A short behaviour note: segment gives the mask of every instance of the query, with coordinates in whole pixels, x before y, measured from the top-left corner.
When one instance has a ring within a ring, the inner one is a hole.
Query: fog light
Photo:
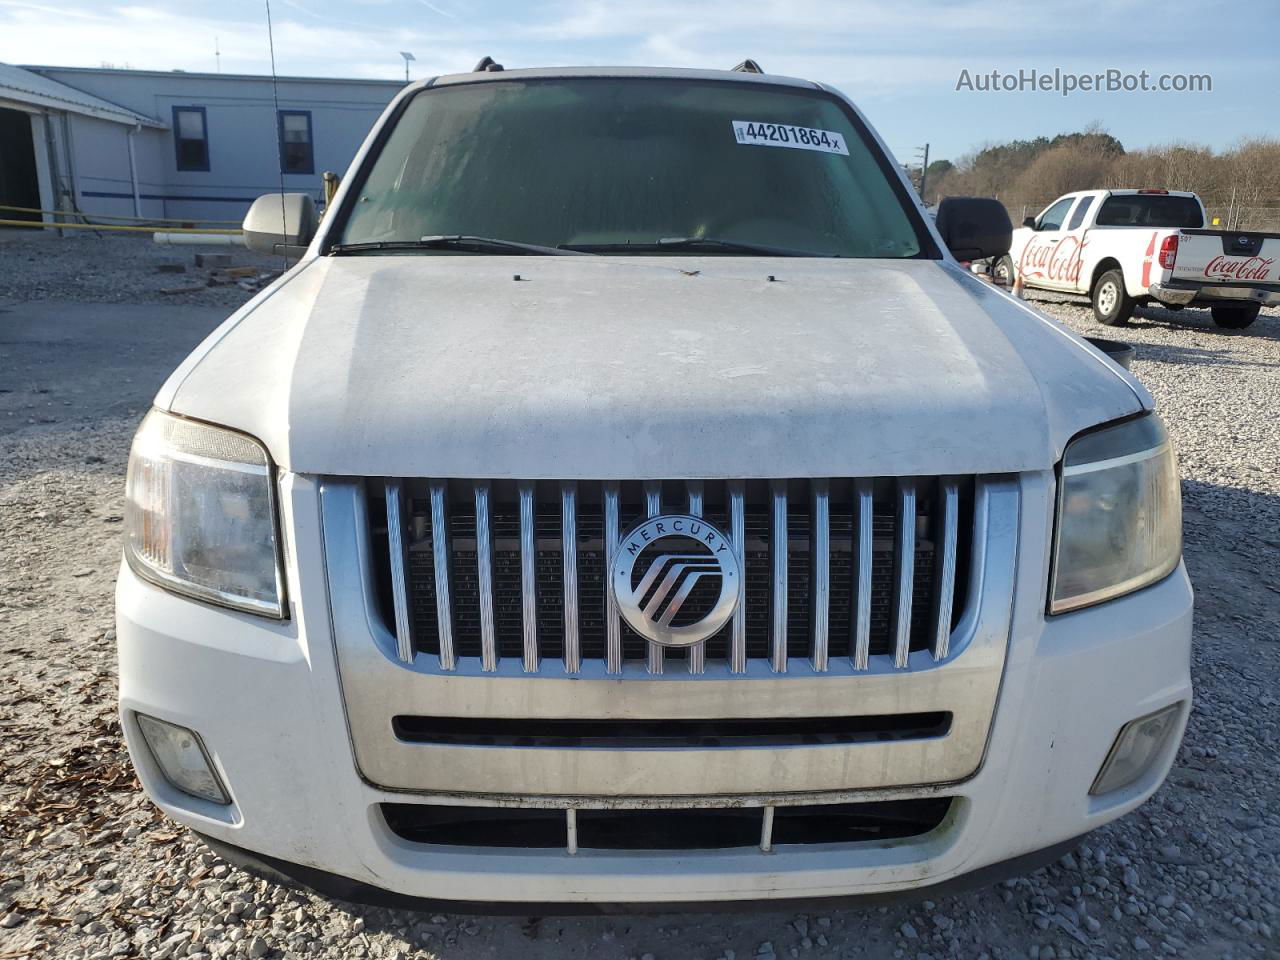
[[[1160,754],[1169,737],[1176,728],[1178,715],[1183,703],[1178,702],[1146,716],[1130,721],[1120,731],[1090,790],[1090,795],[1100,795],[1128,786],[1140,778]]]
[[[135,714],[140,729],[153,757],[168,781],[177,789],[187,794],[219,804],[228,804],[230,800],[216,774],[206,751],[198,735],[193,730],[141,714]]]

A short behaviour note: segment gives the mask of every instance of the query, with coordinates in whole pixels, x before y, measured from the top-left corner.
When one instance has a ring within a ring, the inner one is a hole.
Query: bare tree
[[[1258,137],[1243,139],[1231,149],[1217,154],[1202,144],[1172,143],[1130,152],[1095,123],[1083,132],[999,144],[987,143],[930,182],[928,202],[934,203],[947,195],[980,195],[1000,198],[1016,223],[1024,211],[1035,213],[1061,194],[1083,189],[1122,188],[1185,190],[1199,193],[1213,214],[1247,229],[1275,229],[1280,220],[1280,139]]]

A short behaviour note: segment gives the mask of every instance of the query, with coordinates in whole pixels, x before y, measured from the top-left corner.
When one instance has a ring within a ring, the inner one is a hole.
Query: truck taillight
[[[1179,241],[1178,234],[1172,234],[1167,236],[1162,240],[1158,257],[1158,261],[1162,269],[1173,269],[1175,264]]]

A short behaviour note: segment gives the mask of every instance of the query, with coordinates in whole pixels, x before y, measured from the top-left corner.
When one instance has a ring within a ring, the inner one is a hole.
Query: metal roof
[[[244,81],[290,83],[333,83],[401,88],[406,84],[400,79],[359,78],[324,76],[278,75],[274,78],[269,74],[247,74],[197,71],[180,69],[160,70],[107,67],[84,67],[35,64],[26,64],[23,69],[43,73],[73,74],[78,73],[106,76],[154,77],[172,80],[192,79],[237,82]]]
[[[65,111],[132,126],[140,125],[166,130],[167,125],[155,119],[102,99],[36,73],[16,66],[0,63],[0,102],[7,101],[21,104]]]

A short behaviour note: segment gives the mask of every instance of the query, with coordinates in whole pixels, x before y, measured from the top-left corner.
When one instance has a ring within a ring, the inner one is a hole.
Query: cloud
[[[965,98],[953,89],[961,69],[1014,71],[1022,67],[1090,72],[1112,68],[1213,72],[1221,118],[1236,117],[1229,107],[1243,102],[1260,115],[1270,106],[1268,87],[1257,79],[1275,73],[1268,34],[1250,31],[1193,0],[1165,0],[1160,19],[1142,18],[1142,44],[1135,49],[1132,30],[1093,31],[1089,24],[1135,22],[1144,8],[1140,0],[1076,0],[1065,23],[1061,5],[1010,2],[997,10],[986,0],[917,0],[908,8],[872,0],[304,0],[272,0],[277,64],[280,74],[403,78],[402,49],[414,52],[413,78],[468,70],[486,53],[509,67],[618,64],[727,68],[751,56],[771,72],[823,80],[843,90],[864,106],[887,135],[922,139],[948,130],[968,144],[989,135],[1012,115],[1028,131],[1072,122],[1078,101]],[[95,66],[104,61],[151,69],[214,70],[214,36],[221,47],[223,71],[267,73],[269,65],[263,0],[0,0],[0,61]],[[1134,109],[1123,121],[1138,129],[1173,119]],[[1124,109],[1114,101],[1093,100],[1089,115]]]
[[[336,76],[385,61],[388,76],[395,76],[399,49],[411,49],[419,59],[413,74],[470,69],[460,51],[484,51],[510,66],[580,63],[727,67],[750,55],[772,71],[812,77],[885,95],[938,90],[940,81],[956,77],[962,64],[972,69],[1033,65],[1081,70],[1084,62],[1101,68],[1134,62],[1130,38],[1093,34],[1086,45],[1064,35],[1059,9],[1044,3],[1012,5],[995,25],[988,0],[918,0],[909,11],[874,0],[706,0],[694,4],[684,0],[551,0],[520,4],[481,0],[358,0],[360,13],[353,18],[350,0],[276,0],[277,59],[292,72]],[[214,7],[205,0],[100,7],[91,0],[68,0],[56,7],[40,0],[0,0],[0,60],[90,65],[106,60],[159,69],[211,69],[214,34],[220,38],[227,62],[261,73],[267,69],[265,20],[260,0],[227,0]],[[1185,36],[1186,24],[1171,16],[1163,23],[1144,24],[1144,56],[1155,61],[1167,50],[1173,70],[1186,69],[1185,44],[1161,40]],[[1072,16],[1080,24],[1113,16],[1114,0],[1078,0]],[[1166,8],[1192,10],[1189,0],[1167,0]],[[1201,16],[1211,38],[1214,18]]]
[[[254,3],[251,15],[224,17],[186,11],[178,4],[167,6],[130,5],[104,9],[85,6],[55,10],[40,4],[0,0],[0,61],[98,67],[104,61],[140,69],[214,71],[214,36],[222,53],[221,66],[225,72],[268,73],[270,68],[265,11]],[[458,43],[441,44],[441,34],[404,26],[404,20],[354,30],[348,18],[328,15],[318,0],[277,0],[272,9],[278,72],[282,74],[330,76],[347,74],[392,79],[402,74],[401,49],[415,49],[419,61],[414,68],[419,75],[467,69],[472,65],[458,58]],[[62,18],[58,30],[49,30],[51,16]]]

